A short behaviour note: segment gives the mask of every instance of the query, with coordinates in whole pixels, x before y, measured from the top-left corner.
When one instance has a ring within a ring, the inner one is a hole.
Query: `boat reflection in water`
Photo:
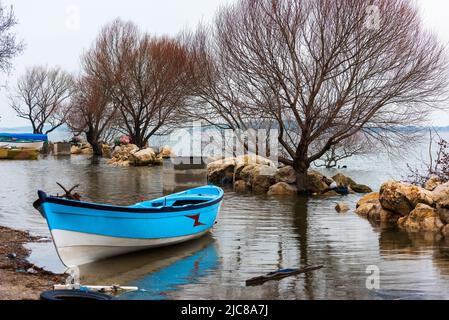
[[[218,268],[219,262],[216,243],[210,234],[205,237],[182,244],[129,254],[80,266],[81,283],[92,285],[106,285],[119,284],[123,286],[139,286],[139,291],[121,294],[120,299],[164,299],[167,291],[175,290],[178,286],[196,283],[202,277],[206,276],[212,271]]]
[[[144,300],[166,299],[167,292],[175,290],[180,286],[185,285],[191,285],[199,282],[201,278],[207,276],[214,270],[218,268],[219,262],[215,243],[212,243],[199,250],[192,255],[182,258],[168,266],[148,275],[141,279],[126,284],[139,287],[139,291],[129,292],[120,296],[121,299]]]

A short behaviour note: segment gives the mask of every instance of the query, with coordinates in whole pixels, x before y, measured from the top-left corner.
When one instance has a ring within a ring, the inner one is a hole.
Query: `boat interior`
[[[175,207],[183,207],[192,205],[196,205],[206,203],[215,200],[220,194],[217,189],[213,188],[201,187],[203,188],[198,188],[189,190],[175,194],[148,201],[141,202],[131,206],[131,207],[136,208],[152,208]]]

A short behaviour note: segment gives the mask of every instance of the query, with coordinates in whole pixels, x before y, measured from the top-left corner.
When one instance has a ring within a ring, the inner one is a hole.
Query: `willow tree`
[[[391,144],[407,136],[409,132],[403,127],[420,124],[440,102],[446,99],[447,71],[447,60],[445,50],[434,35],[423,28],[417,9],[411,0],[241,0],[231,5],[221,8],[216,17],[209,43],[213,48],[209,57],[217,65],[232,87],[232,99],[239,101],[237,107],[240,113],[258,119],[273,119],[279,131],[278,140],[286,156],[279,160],[294,167],[298,176],[297,183],[300,191],[308,191],[307,172],[311,164],[331,149],[352,136],[362,134],[367,138]],[[228,86],[217,86],[224,91],[221,97],[229,96]],[[230,116],[223,107],[221,111]]]
[[[103,87],[109,88],[108,93],[117,109],[120,116],[121,129],[130,136],[133,142],[140,147],[145,147],[150,137],[163,127],[177,120],[176,112],[183,103],[187,96],[186,90],[187,76],[186,68],[187,54],[183,48],[176,40],[164,37],[153,37],[140,31],[133,23],[116,20],[103,28],[92,47],[83,58],[83,69],[88,76],[97,79]]]

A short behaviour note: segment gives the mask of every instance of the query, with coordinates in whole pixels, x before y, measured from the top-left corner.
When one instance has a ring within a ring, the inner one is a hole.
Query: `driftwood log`
[[[246,280],[246,286],[256,286],[261,285],[268,281],[276,280],[278,281],[287,277],[293,276],[309,272],[323,268],[323,264],[318,266],[309,266],[299,269],[286,269],[280,270],[273,272],[271,272],[265,275],[253,278]]]
[[[72,194],[72,193],[75,189],[79,187],[79,184],[78,184],[74,186],[70,189],[66,189],[63,185],[58,182],[57,181],[57,185],[63,189],[65,193],[66,194],[60,197],[65,198],[71,200],[80,201],[81,199],[81,198],[80,194],[76,193],[76,192]]]

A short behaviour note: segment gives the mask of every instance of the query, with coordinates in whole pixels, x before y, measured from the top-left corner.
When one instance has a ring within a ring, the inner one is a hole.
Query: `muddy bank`
[[[64,282],[65,276],[58,274],[54,274],[33,265],[26,260],[30,253],[24,245],[31,242],[36,242],[43,241],[39,238],[33,237],[26,232],[14,230],[0,226],[0,300],[22,300],[39,299],[39,294],[43,291],[52,289],[53,285]]]

